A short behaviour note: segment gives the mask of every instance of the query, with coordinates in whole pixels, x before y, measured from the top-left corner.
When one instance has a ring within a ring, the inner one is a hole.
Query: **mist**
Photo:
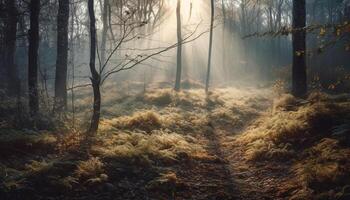
[[[100,200],[217,199],[229,200],[280,199],[349,199],[350,171],[350,0],[72,0],[0,0],[0,199],[75,199]]]

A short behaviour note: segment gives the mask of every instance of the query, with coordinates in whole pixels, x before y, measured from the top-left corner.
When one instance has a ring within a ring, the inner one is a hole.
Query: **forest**
[[[0,200],[271,200],[350,200],[350,0],[0,0]]]

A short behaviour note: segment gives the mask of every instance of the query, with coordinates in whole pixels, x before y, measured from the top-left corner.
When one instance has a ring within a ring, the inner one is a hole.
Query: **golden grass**
[[[175,92],[174,90],[170,89],[159,89],[157,90],[153,90],[148,92],[142,96],[141,100],[145,103],[146,103],[158,106],[165,106],[169,105],[176,106],[182,106],[189,107],[193,106],[198,107],[202,107],[206,105],[205,99],[206,99],[204,91],[199,89],[188,90],[184,90],[179,92]]]
[[[183,156],[186,157],[203,150],[196,142],[196,140],[189,136],[184,136],[174,133],[167,133],[163,131],[154,131],[148,135],[141,133],[134,132],[126,133],[120,132],[106,135],[100,138],[99,144],[92,147],[92,152],[97,155],[103,157],[115,158],[129,162],[135,162],[142,161],[140,162],[159,161],[163,161],[168,162],[175,161]]]
[[[27,131],[23,131],[11,129],[4,129],[0,131],[0,155],[4,156],[8,155],[17,154],[26,155],[32,153],[36,150],[41,149],[49,150],[53,150],[57,142],[57,138],[51,133],[43,131],[41,132]]]
[[[299,100],[290,95],[283,95],[274,101],[274,108],[272,114],[268,113],[260,118],[243,133],[235,138],[233,142],[244,149],[244,156],[247,161],[293,161],[292,171],[296,174],[291,180],[295,188],[296,184],[299,189],[293,193],[291,199],[308,199],[312,198],[321,199],[337,199],[345,195],[342,191],[348,185],[350,185],[350,148],[342,145],[339,138],[334,138],[331,131],[349,118],[350,108],[350,101],[344,97],[331,96],[320,93],[312,93],[307,100]]]
[[[178,183],[178,179],[176,173],[170,171],[170,172],[165,173],[161,174],[158,178],[149,182],[146,187],[150,190],[161,190],[173,193],[175,190]]]
[[[249,128],[247,132],[237,138],[237,142],[243,145],[247,146],[247,159],[252,160],[256,157],[254,154],[266,154],[265,158],[272,157],[267,155],[269,151],[284,152],[287,156],[293,152],[283,146],[287,144],[298,144],[304,141],[311,141],[314,137],[318,137],[323,128],[326,128],[322,131],[326,131],[331,128],[331,121],[341,117],[342,113],[346,113],[346,107],[342,105],[336,105],[319,102],[309,103],[295,108],[295,111],[276,110],[272,115],[266,115]],[[288,99],[288,101],[282,100],[284,102],[290,102]],[[261,155],[257,157],[262,158]]]
[[[96,178],[100,177],[102,175],[103,178],[104,176],[104,163],[97,157],[92,157],[85,161],[80,161],[77,166],[77,168],[75,171],[75,175],[79,178],[85,180]]]
[[[59,153],[64,154],[64,153],[77,152],[80,150],[81,146],[81,145],[86,138],[86,134],[78,131],[73,131],[75,130],[59,135],[57,140],[56,149]]]
[[[349,188],[350,182],[350,149],[340,146],[338,140],[329,138],[325,138],[320,141],[314,146],[306,151],[308,155],[305,159],[299,161],[292,167],[297,176],[295,182],[300,185],[303,189],[293,196],[297,199],[304,196],[310,196],[316,199],[348,199],[350,192]]]
[[[109,120],[105,120],[101,122],[101,126],[100,130],[105,131],[111,129],[112,127],[122,129],[135,130],[139,130],[144,131],[149,133],[150,132],[157,129],[161,128],[162,124],[162,120],[158,113],[154,111],[148,110],[150,111],[140,111],[135,113],[131,116],[124,116],[116,118]]]
[[[25,170],[30,174],[42,173],[48,170],[49,170],[50,167],[52,167],[52,163],[45,161],[46,160],[38,161],[33,160],[29,163],[25,164]]]
[[[344,148],[339,145],[339,141],[335,139],[325,138],[318,143],[307,151],[309,155],[308,159],[298,164],[295,168],[297,172],[300,176],[302,180],[306,185],[310,187],[317,186],[321,185],[325,187],[327,186],[333,186],[341,183],[350,178],[350,148]]]
[[[162,89],[164,90],[160,90],[149,92],[148,91],[145,95],[144,93],[142,100],[146,103],[148,103],[160,106],[165,106],[171,104],[173,100],[174,93],[175,92],[169,89]]]
[[[291,109],[291,108],[296,106],[297,102],[297,100],[293,95],[289,94],[283,94],[285,95],[281,95],[280,98],[275,99],[273,103],[273,113],[277,112],[281,110],[286,110]]]

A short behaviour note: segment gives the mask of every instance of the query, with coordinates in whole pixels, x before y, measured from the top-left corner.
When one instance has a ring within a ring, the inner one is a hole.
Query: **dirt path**
[[[206,150],[209,156],[204,159],[198,159],[189,161],[189,163],[183,163],[181,167],[182,169],[177,172],[180,182],[186,183],[186,189],[177,193],[177,197],[174,199],[194,199],[227,200],[241,199],[240,192],[237,187],[237,184],[231,175],[229,163],[222,154],[219,141],[215,139],[215,134],[211,128],[203,137],[199,138]]]
[[[209,120],[209,124],[207,130],[204,134],[197,136],[201,144],[206,150],[211,159],[194,160],[189,163],[183,163],[180,170],[176,171],[181,182],[186,183],[186,190],[178,191],[175,199],[194,199],[227,200],[233,199],[242,200],[261,200],[276,199],[274,188],[276,188],[280,178],[282,177],[283,169],[279,168],[274,169],[269,165],[263,165],[259,167],[252,166],[246,163],[243,157],[244,151],[240,148],[234,148],[226,145],[229,140],[232,140],[232,137],[245,131],[249,124],[258,118],[259,114],[244,122],[245,124],[239,129],[235,127],[215,123],[214,120]],[[209,109],[209,119],[211,111]]]
[[[219,158],[224,161],[218,169],[217,173],[220,173],[224,175],[223,182],[230,180],[231,186],[230,184],[231,190],[227,190],[232,192],[234,199],[251,200],[261,200],[284,199],[282,194],[277,191],[279,187],[289,175],[289,164],[281,165],[275,165],[274,163],[264,162],[257,164],[246,162],[244,158],[244,152],[241,147],[234,147],[227,145],[232,138],[232,136],[239,133],[233,133],[220,126],[214,126],[211,132],[206,135],[208,142],[208,151]]]

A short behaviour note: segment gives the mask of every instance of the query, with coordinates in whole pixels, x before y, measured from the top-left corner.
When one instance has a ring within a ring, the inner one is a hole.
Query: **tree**
[[[109,0],[104,0],[102,6],[102,0],[100,0],[102,20],[102,31],[101,48],[101,63],[103,63],[105,62],[106,48],[106,44],[108,28],[108,16]]]
[[[222,34],[222,49],[225,49],[226,43],[225,39],[226,35],[225,33],[226,29],[226,23],[227,19],[226,18],[226,14],[225,1],[223,0],[221,0],[222,12],[223,17]],[[226,51],[223,51],[222,54],[222,69],[225,69],[226,65]]]
[[[29,40],[28,63],[28,81],[29,103],[29,107],[30,115],[35,121],[39,109],[38,90],[38,59],[39,37],[39,22],[40,4],[40,0],[30,0],[30,21]]]
[[[214,0],[211,0],[211,18],[210,29],[209,44],[208,61],[207,75],[206,80],[206,86],[205,90],[207,94],[209,90],[210,79],[211,63],[212,51],[212,47],[213,33],[214,15]]]
[[[15,63],[16,43],[17,24],[18,20],[17,15],[16,0],[5,0],[6,11],[5,23],[4,46],[4,59],[3,59],[5,70],[6,83],[7,87],[6,89],[7,95],[13,97],[19,94],[20,87],[18,75],[18,71]]]
[[[66,108],[67,104],[67,70],[68,48],[68,38],[69,4],[69,0],[59,0],[59,6],[57,18],[57,52],[56,63],[55,86],[55,101],[54,110],[57,112],[61,112]]]
[[[94,10],[94,0],[88,0],[88,7],[90,22],[90,61],[89,65],[92,77],[91,78],[92,85],[93,89],[94,98],[93,105],[93,113],[89,130],[89,134],[94,134],[97,132],[99,124],[100,117],[101,97],[100,88],[100,84],[101,80],[100,75],[97,71],[95,67],[96,55],[96,46],[97,42],[96,37],[96,22]]]
[[[175,87],[175,91],[179,91],[181,86],[181,82],[182,66],[182,36],[181,17],[181,0],[177,0],[176,14],[177,18],[177,38],[178,42],[177,51],[177,67],[176,74]]]
[[[307,90],[306,59],[305,60],[306,54],[306,30],[304,29],[306,25],[306,9],[305,0],[293,0],[293,31],[292,35],[293,45],[293,55],[292,78],[292,93],[298,97],[302,97],[306,94]]]
[[[96,22],[94,10],[94,0],[88,0],[88,6],[90,22],[90,70],[92,75],[91,79],[93,90],[94,99],[93,106],[93,113],[89,130],[88,131],[89,134],[95,134],[98,129],[100,117],[101,99],[102,99],[100,90],[105,81],[114,74],[131,69],[140,64],[154,57],[170,50],[176,48],[180,45],[191,42],[202,36],[205,32],[202,33],[195,37],[193,37],[197,30],[198,26],[196,28],[192,33],[187,35],[184,39],[181,39],[181,43],[176,43],[163,48],[147,49],[143,49],[144,51],[148,51],[151,53],[142,53],[134,56],[126,55],[125,59],[120,59],[120,62],[116,63],[111,63],[112,58],[120,49],[122,45],[141,37],[142,33],[134,35],[134,31],[139,28],[145,26],[148,22],[136,20],[132,17],[134,13],[126,13],[124,17],[119,19],[121,20],[120,27],[120,38],[116,41],[118,41],[107,56],[104,62],[99,62],[98,71],[95,66],[97,49],[96,30]]]

